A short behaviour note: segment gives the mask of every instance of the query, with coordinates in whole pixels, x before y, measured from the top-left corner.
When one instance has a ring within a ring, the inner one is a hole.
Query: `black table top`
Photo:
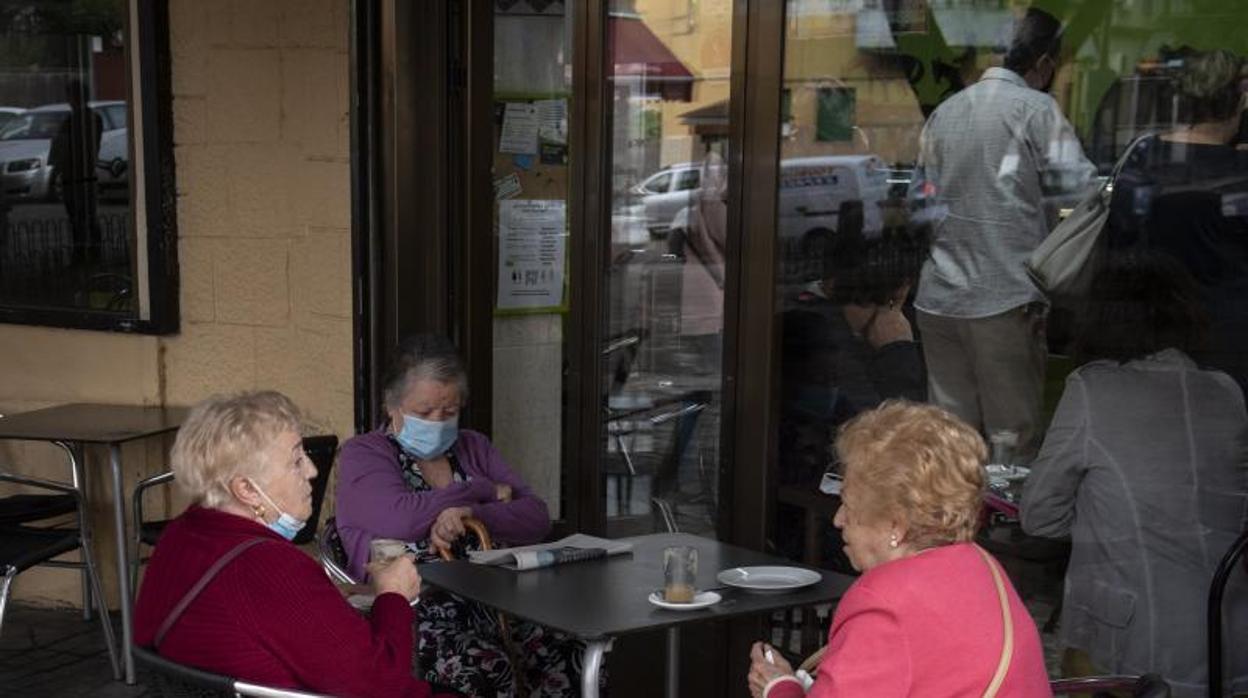
[[[74,403],[3,416],[0,420],[0,439],[10,439],[115,444],[177,430],[185,419],[190,409],[183,407],[157,407],[88,403]]]
[[[483,604],[585,639],[611,637],[686,623],[727,618],[825,602],[839,598],[855,578],[821,569],[822,581],[809,587],[784,593],[756,593],[734,588],[718,589],[723,601],[702,610],[676,611],[656,607],[648,602],[649,594],[663,587],[662,556],[665,547],[687,544],[698,548],[698,589],[719,588],[716,576],[721,570],[739,566],[768,565],[796,566],[791,561],[688,534],[658,534],[627,539],[635,544],[632,553],[596,560],[521,572],[462,561],[423,563],[419,571],[426,582]]]

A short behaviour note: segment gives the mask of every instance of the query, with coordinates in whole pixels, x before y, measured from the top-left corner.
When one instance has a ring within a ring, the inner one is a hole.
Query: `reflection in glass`
[[[613,105],[611,262],[607,272],[610,305],[605,327],[606,457],[606,510],[609,535],[622,535],[677,530],[714,536],[718,514],[718,460],[726,227],[728,104],[732,3],[728,1],[639,0],[613,2],[608,24],[608,63]]]
[[[1208,2],[1138,3],[1081,2],[1032,3],[884,0],[843,3],[787,1],[776,274],[782,332],[778,507],[769,538],[784,553],[824,567],[845,568],[838,531],[810,512],[836,507],[838,500],[812,500],[822,471],[837,468],[832,442],[838,426],[887,397],[926,398],[953,409],[987,436],[1018,435],[1006,473],[1027,479],[1020,499],[1016,480],[985,499],[985,525],[976,540],[1004,562],[1032,615],[1043,620],[1051,674],[1163,672],[1177,695],[1203,695],[1206,679],[1198,654],[1204,595],[1213,567],[1243,524],[1246,507],[1243,388],[1248,387],[1248,193],[1247,40],[1239,28],[1248,18],[1248,6]],[[1116,169],[1094,289],[1076,298],[1049,298],[1028,279],[1022,264],[1065,215]],[[1030,380],[977,385],[1001,367],[1032,372]],[[1238,692],[1248,687],[1248,666],[1237,657],[1228,676]],[[976,388],[955,400],[948,385],[960,379]],[[1002,417],[1009,403],[1029,405],[1023,418]],[[1239,605],[1226,616],[1248,623],[1248,606]],[[1172,594],[1196,603],[1164,602]],[[972,365],[993,354],[992,367]]]
[[[133,311],[134,269],[130,206],[128,110],[126,88],[124,2],[95,3],[91,12],[74,11],[71,4],[15,3],[0,11],[4,29],[0,36],[0,241],[0,304],[36,308],[77,309],[127,313]]]

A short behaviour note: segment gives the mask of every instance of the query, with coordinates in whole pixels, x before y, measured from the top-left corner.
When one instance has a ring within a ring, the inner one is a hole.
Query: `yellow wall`
[[[349,132],[348,0],[305,0],[283,2],[171,0],[170,9],[182,318],[180,334],[160,338],[107,333],[0,325],[0,414],[74,401],[95,401],[137,404],[189,404],[215,392],[271,387],[289,394],[324,430],[347,436],[352,430]],[[114,587],[110,492],[103,452],[88,455],[99,556],[106,560],[105,586]],[[78,602],[78,574],[69,570],[37,569],[19,576],[14,595],[18,601]],[[0,466],[50,477],[64,476],[63,458],[51,446],[0,444]],[[164,439],[125,448],[127,491],[142,476],[166,469]],[[163,493],[152,497],[148,506],[169,506]]]

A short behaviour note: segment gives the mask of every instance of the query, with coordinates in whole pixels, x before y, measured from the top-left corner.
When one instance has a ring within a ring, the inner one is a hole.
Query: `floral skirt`
[[[573,638],[540,625],[514,618],[509,619],[514,648],[519,656],[521,687],[516,686],[516,669],[512,666],[501,638],[497,613],[486,607],[451,594],[435,592],[424,594],[417,608],[417,634],[416,661],[423,679],[475,698],[525,697],[550,698],[578,695],[584,644]],[[600,682],[605,685],[605,667],[600,674]]]

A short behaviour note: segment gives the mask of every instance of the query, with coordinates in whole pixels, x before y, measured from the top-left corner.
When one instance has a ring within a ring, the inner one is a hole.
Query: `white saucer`
[[[705,591],[697,593],[694,597],[693,601],[688,603],[674,603],[668,602],[663,598],[662,593],[657,591],[651,593],[648,598],[649,602],[654,605],[663,608],[671,610],[693,610],[705,608],[715,604],[721,600],[721,596],[717,592],[711,591]]]

